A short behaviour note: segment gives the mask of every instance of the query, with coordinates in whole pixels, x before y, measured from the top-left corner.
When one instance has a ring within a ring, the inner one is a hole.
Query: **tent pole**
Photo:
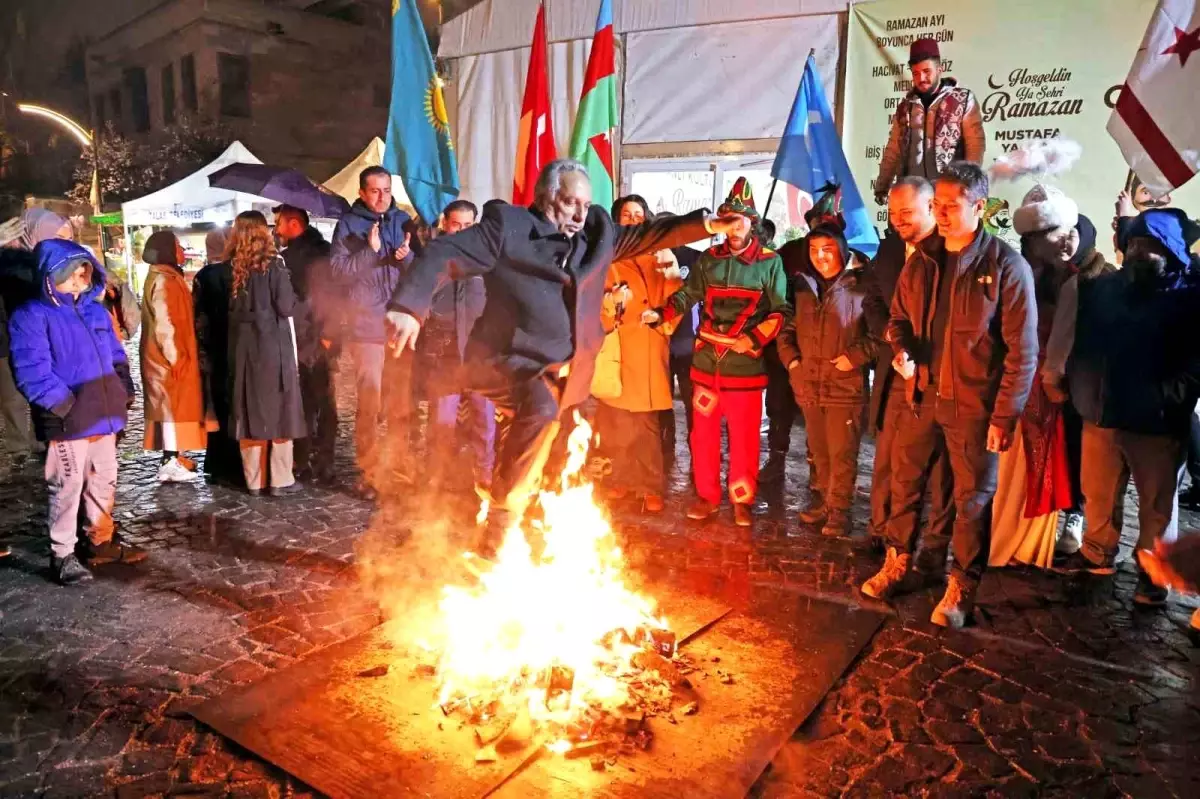
[[[779,179],[774,178],[768,196],[767,200],[761,215],[764,220],[766,218],[773,198],[773,196]]]

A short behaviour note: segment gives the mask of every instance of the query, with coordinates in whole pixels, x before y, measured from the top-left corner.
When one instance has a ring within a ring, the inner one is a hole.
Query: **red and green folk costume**
[[[768,381],[762,351],[783,326],[787,305],[787,282],[781,258],[754,237],[746,250],[734,255],[726,242],[707,251],[692,269],[684,286],[669,299],[662,315],[665,322],[672,325],[688,315],[693,304],[703,302],[692,365],[694,426],[690,442],[698,496],[716,505],[720,502],[721,418],[727,419],[730,454],[729,492],[733,502],[747,504],[754,500],[757,487],[762,396]],[[748,335],[756,346],[748,353],[735,352],[732,345],[743,335]]]

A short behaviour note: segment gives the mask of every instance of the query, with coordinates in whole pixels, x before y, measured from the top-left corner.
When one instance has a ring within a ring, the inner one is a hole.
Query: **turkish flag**
[[[1156,198],[1189,181],[1200,168],[1200,114],[1196,112],[1195,98],[1200,95],[1200,17],[1200,4],[1195,0],[1159,0],[1128,77],[1122,88],[1107,129],[1119,145],[1130,167]]]
[[[534,198],[534,189],[538,175],[543,167],[557,157],[552,125],[547,64],[547,50],[543,4],[539,8],[536,19],[520,120],[513,188],[513,203],[519,205],[531,205]]]

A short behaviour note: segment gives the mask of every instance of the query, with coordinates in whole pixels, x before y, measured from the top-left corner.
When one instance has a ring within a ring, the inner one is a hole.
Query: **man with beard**
[[[1055,569],[1065,573],[1112,574],[1122,530],[1124,498],[1130,476],[1137,490],[1139,509],[1139,550],[1152,550],[1159,539],[1174,537],[1176,523],[1174,501],[1185,460],[1190,417],[1200,395],[1200,362],[1196,343],[1200,338],[1200,277],[1189,249],[1198,236],[1194,224],[1179,209],[1155,209],[1142,212],[1127,229],[1123,269],[1078,285],[1075,335],[1066,372],[1071,399],[1084,421],[1082,451],[1082,485],[1087,526],[1082,547]],[[1140,571],[1134,602],[1146,606],[1163,606],[1168,594]]]
[[[895,234],[885,237],[867,275],[868,294],[864,307],[872,334],[881,338],[885,335],[895,290],[904,265],[921,243],[938,234],[933,209],[934,188],[924,177],[912,176],[900,179],[891,190],[888,198],[889,220]],[[870,536],[878,552],[884,551],[891,506],[893,452],[898,431],[916,422],[913,411],[905,396],[905,381],[897,375],[889,360],[882,359],[876,364],[868,424],[876,431],[875,457],[870,497]],[[939,446],[932,456],[927,475],[931,504],[927,516],[927,526],[914,567],[920,582],[943,581],[954,518],[952,475],[944,446]]]
[[[929,38],[921,38],[911,44],[909,63],[913,87],[898,106],[893,119],[890,135],[881,159],[879,175],[874,185],[876,202],[884,206],[893,180],[911,175],[920,176],[933,181],[950,162],[962,160],[981,165],[984,156],[986,140],[980,107],[972,91],[958,87],[954,78],[947,78],[937,42]]]
[[[894,444],[891,509],[887,529],[889,547],[883,569],[861,586],[864,595],[883,600],[907,586],[927,468],[938,447],[946,446],[953,476],[956,513],[951,545],[954,563],[944,596],[930,618],[937,626],[962,627],[972,615],[976,591],[988,556],[989,508],[996,486],[998,454],[1009,447],[1032,386],[1038,353],[1033,279],[1029,265],[1015,250],[984,231],[981,220],[988,193],[988,178],[978,165],[957,161],[947,167],[935,184],[934,208],[940,237],[926,239],[907,262],[898,283],[886,336],[895,353],[894,369],[906,379],[906,392],[914,408],[913,423],[899,429]]]
[[[501,417],[497,461],[490,494],[491,504],[479,554],[491,555],[510,526],[520,522],[538,487],[549,451],[559,428],[560,409],[573,407],[587,398],[602,337],[601,310],[610,263],[733,230],[733,219],[706,219],[702,210],[674,219],[648,221],[636,226],[616,226],[606,210],[591,204],[591,187],[586,168],[576,160],[562,159],[549,163],[538,176],[534,204],[527,209],[499,202],[486,204],[480,222],[464,231],[435,239],[397,285],[386,314],[395,355],[414,348],[436,289],[452,276],[483,275],[487,300],[472,331],[464,358],[469,387],[494,402]]]
[[[787,282],[779,255],[762,246],[758,215],[749,182],[740,176],[718,212],[735,218],[727,241],[708,250],[691,271],[683,287],[668,299],[663,311],[649,310],[642,316],[649,325],[663,320],[670,326],[686,318],[695,304],[703,303],[692,370],[694,388],[691,450],[697,499],[687,513],[692,520],[708,519],[718,511],[721,500],[721,422],[723,417],[728,428],[729,456],[728,489],[737,526],[752,525],[751,507],[758,487],[760,422],[767,379],[762,352],[781,330],[788,305]]]

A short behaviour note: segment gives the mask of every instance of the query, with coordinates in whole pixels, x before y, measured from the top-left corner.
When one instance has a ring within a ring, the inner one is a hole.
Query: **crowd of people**
[[[145,449],[161,452],[160,481],[191,482],[200,472],[187,453],[205,450],[204,471],[253,495],[297,493],[306,481],[332,485],[338,418],[334,381],[342,361],[355,388],[353,493],[368,501],[415,486],[456,491],[461,452],[470,454],[472,486],[489,508],[476,549],[486,557],[529,508],[576,412],[593,418],[599,444],[594,469],[610,502],[636,500],[644,513],[661,513],[676,445],[675,395],[681,397],[691,457],[692,521],[714,517],[728,495],[735,525],[750,527],[760,482],[781,482],[795,422],[803,419],[809,469],[802,525],[863,544],[883,565],[860,589],[875,600],[945,583],[931,622],[956,628],[969,622],[983,570],[1019,563],[1076,575],[1114,572],[1130,479],[1138,495],[1139,606],[1165,604],[1163,558],[1177,537],[1179,496],[1200,398],[1200,265],[1192,253],[1200,228],[1177,208],[1135,209],[1124,196],[1113,219],[1119,270],[1097,248],[1097,229],[1061,191],[1039,181],[1012,215],[1019,249],[988,233],[982,220],[991,185],[981,164],[985,140],[974,94],[944,77],[936,43],[920,39],[911,50],[912,87],[895,118],[875,189],[890,224],[873,258],[849,246],[837,186],[830,186],[806,215],[808,233],[775,249],[747,179],[740,178],[715,214],[655,215],[637,194],[595,208],[585,167],[567,159],[543,169],[531,208],[456,199],[429,228],[396,207],[387,170],[371,167],[360,175],[360,196],[327,243],[299,208],[277,207],[274,232],[256,211],[207,236],[208,264],[187,284],[180,241],[169,230],[152,234],[140,255],[149,267],[140,309],[56,216],[31,211],[11,256],[26,259],[26,293],[5,286],[4,367],[0,369],[7,447],[32,452],[27,400],[38,440],[45,442],[52,568],[62,584],[90,579],[89,566],[146,557],[112,535],[117,443],[135,396],[122,340],[140,334]],[[868,524],[858,525],[852,512],[863,435],[876,439]],[[80,504],[87,522],[79,559],[76,543]],[[703,254],[684,245],[721,235]],[[764,408],[768,418],[766,462],[760,444]],[[722,489],[722,432],[729,463]]]

